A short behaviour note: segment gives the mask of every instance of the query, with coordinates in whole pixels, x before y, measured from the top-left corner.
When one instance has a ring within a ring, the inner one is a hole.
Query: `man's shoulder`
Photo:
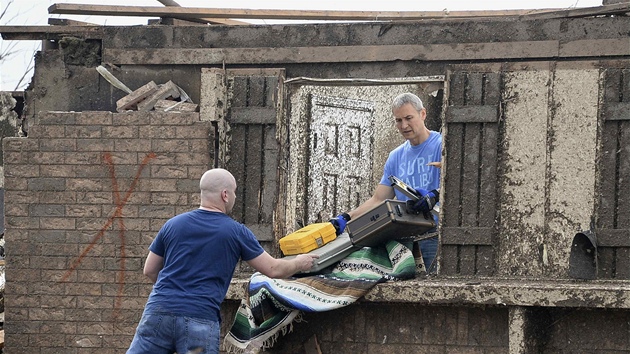
[[[441,132],[430,130],[430,138],[435,139],[442,139],[442,135]]]
[[[439,145],[441,148],[442,140],[443,138],[441,133],[436,131],[430,131],[430,134],[428,140],[427,138],[427,143],[436,147]]]

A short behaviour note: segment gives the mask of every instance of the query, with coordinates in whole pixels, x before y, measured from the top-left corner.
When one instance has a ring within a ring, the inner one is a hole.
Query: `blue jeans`
[[[164,314],[151,314],[143,313],[135,334],[127,354],[171,354],[175,352],[179,354],[194,353],[219,354],[220,330],[220,322],[202,319]]]
[[[431,266],[435,259],[437,253],[438,243],[438,237],[436,237],[423,240],[419,241],[420,249],[427,273],[435,273],[435,265]]]

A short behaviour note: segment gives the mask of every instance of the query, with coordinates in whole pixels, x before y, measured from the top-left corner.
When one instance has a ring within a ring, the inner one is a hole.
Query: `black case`
[[[403,201],[388,199],[376,207],[355,219],[350,220],[347,224],[346,229],[353,244],[359,247],[369,247],[382,244],[389,240],[402,240],[407,239],[411,240],[437,226],[434,221],[435,220],[426,218],[422,213],[418,214],[407,212],[407,203]]]

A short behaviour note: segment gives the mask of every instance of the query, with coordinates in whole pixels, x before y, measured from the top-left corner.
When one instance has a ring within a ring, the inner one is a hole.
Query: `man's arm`
[[[385,185],[379,183],[374,192],[373,196],[358,207],[348,213],[352,220],[372,209],[387,199],[393,199],[395,196],[394,187]]]
[[[318,255],[302,254],[299,255],[294,258],[287,260],[274,258],[265,251],[262,254],[251,260],[247,261],[248,264],[261,273],[271,278],[287,278],[300,271],[306,271],[312,269],[314,259],[319,257]]]
[[[154,283],[157,281],[158,274],[163,267],[163,257],[160,256],[150,251],[145,262],[143,273],[146,276]]]

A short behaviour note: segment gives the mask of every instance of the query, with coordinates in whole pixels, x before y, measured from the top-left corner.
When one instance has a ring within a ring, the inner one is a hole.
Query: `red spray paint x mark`
[[[113,223],[115,219],[118,221],[119,228],[120,248],[121,257],[118,281],[118,289],[114,311],[115,315],[121,304],[125,279],[125,261],[126,257],[125,248],[125,228],[122,211],[136,187],[137,183],[142,172],[151,159],[157,156],[153,153],[147,154],[140,165],[132,182],[123,199],[121,199],[118,183],[115,173],[114,165],[111,153],[104,153],[104,159],[108,166],[112,183],[112,188],[114,195],[114,202],[116,206],[113,214],[109,218],[98,234],[94,236],[89,244],[72,264],[62,277],[61,282],[66,281],[71,274],[80,264],[89,251],[94,247],[97,241],[103,237],[106,231]]]

